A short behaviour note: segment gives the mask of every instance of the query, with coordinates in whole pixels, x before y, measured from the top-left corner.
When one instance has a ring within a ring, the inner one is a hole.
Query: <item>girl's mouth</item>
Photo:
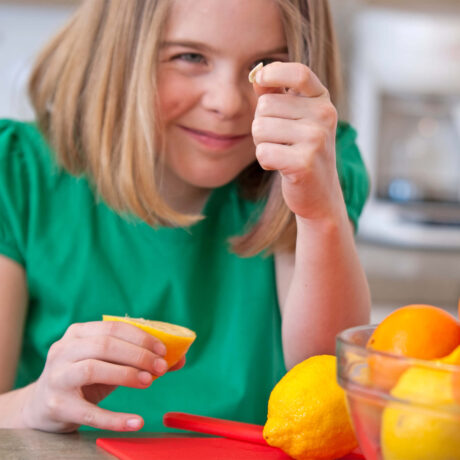
[[[198,130],[190,128],[183,126],[179,126],[184,132],[197,141],[202,145],[209,149],[216,150],[225,150],[230,148],[236,145],[243,140],[247,138],[249,134],[238,135],[230,134],[221,134],[210,132]]]

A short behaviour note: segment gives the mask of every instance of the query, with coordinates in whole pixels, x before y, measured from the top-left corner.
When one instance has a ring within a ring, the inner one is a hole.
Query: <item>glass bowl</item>
[[[443,362],[413,359],[367,349],[366,344],[376,325],[349,328],[337,335],[337,375],[339,384],[345,391],[352,421],[360,447],[367,460],[460,460],[460,365],[447,364]]]

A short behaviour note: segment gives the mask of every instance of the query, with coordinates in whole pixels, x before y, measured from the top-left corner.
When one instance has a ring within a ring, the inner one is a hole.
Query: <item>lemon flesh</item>
[[[158,338],[166,347],[167,351],[164,358],[167,363],[169,368],[178,363],[180,359],[184,356],[196,338],[196,333],[190,329],[174,324],[164,322],[148,320],[141,318],[133,318],[107,315],[103,315],[103,321],[117,321],[127,323],[135,326]]]

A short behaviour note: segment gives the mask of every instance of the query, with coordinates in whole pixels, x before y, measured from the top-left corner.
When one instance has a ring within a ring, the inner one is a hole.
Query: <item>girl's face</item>
[[[158,81],[160,116],[165,128],[166,151],[164,156],[167,176],[171,175],[185,185],[201,188],[214,188],[229,182],[247,166],[255,160],[255,148],[251,133],[251,127],[257,100],[251,85],[248,81],[248,72],[259,62],[284,61],[288,59],[287,46],[279,11],[274,1],[266,0],[173,0],[172,8],[160,50]]]

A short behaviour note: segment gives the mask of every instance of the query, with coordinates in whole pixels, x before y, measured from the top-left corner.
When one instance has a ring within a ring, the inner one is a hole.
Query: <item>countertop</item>
[[[55,460],[59,459],[72,460],[107,460],[115,458],[96,445],[96,439],[102,437],[134,437],[138,438],[143,437],[168,436],[168,434],[162,433],[137,432],[135,433],[123,433],[107,431],[85,431],[69,434],[61,434],[47,433],[34,430],[24,429],[0,429],[0,460]]]

